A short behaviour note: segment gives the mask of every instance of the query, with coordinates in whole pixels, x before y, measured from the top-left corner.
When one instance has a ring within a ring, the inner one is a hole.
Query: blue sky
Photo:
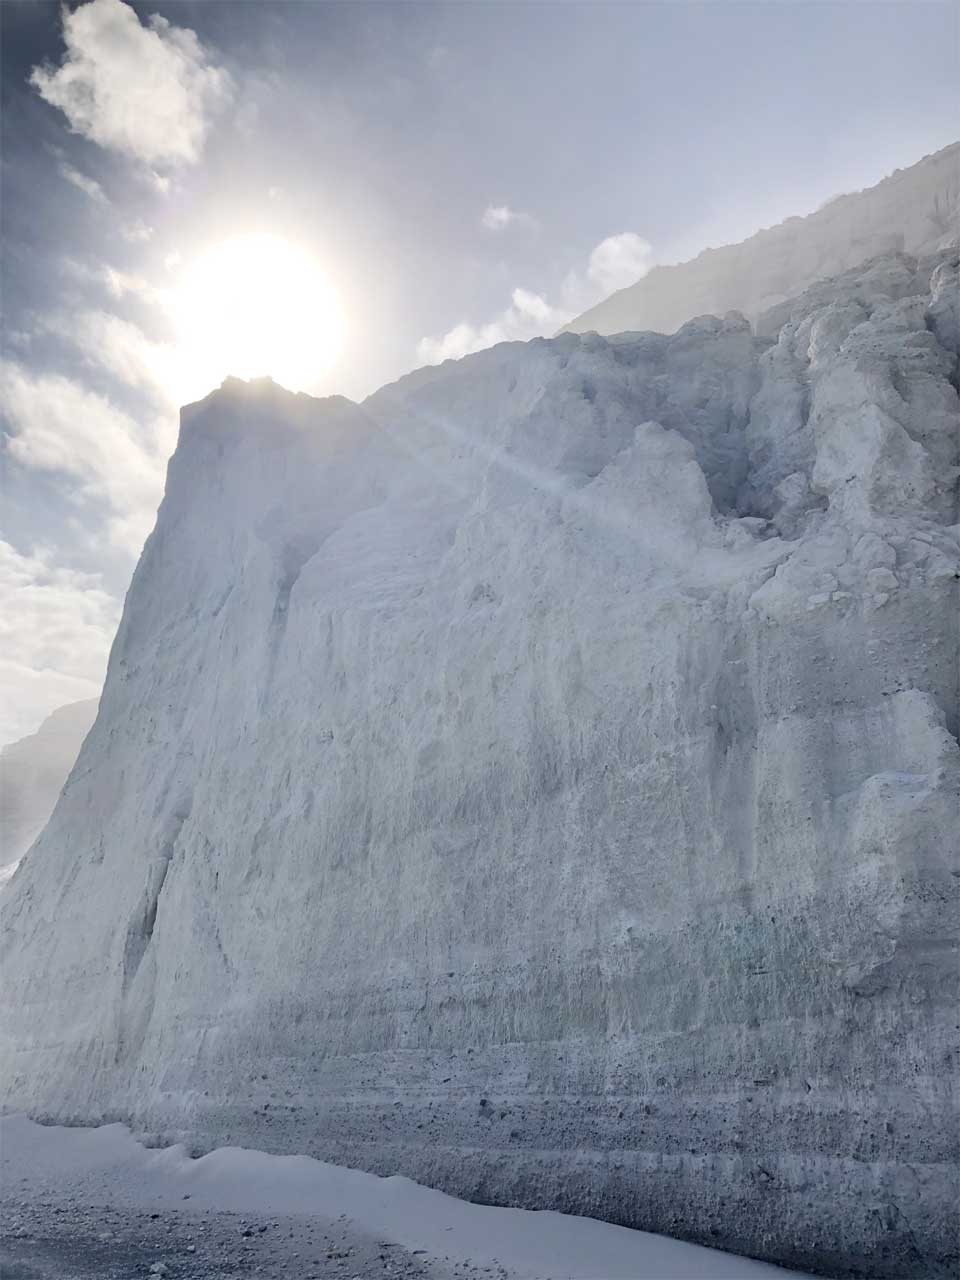
[[[545,333],[657,262],[677,261],[814,207],[841,191],[858,189],[952,141],[957,133],[959,5],[952,0],[841,4],[812,2],[710,3],[290,3],[280,0],[137,4],[100,0],[71,4],[3,3],[3,425],[0,605],[5,644],[0,663],[0,742],[29,733],[54,706],[97,692],[127,580],[158,501],[184,383],[172,374],[177,342],[167,303],[183,271],[200,251],[236,234],[263,233],[293,241],[314,257],[341,298],[347,326],[342,355],[308,389],[360,397],[415,365],[501,339]]]

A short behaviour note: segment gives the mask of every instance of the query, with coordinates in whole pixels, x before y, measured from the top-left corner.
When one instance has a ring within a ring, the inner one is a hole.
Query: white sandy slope
[[[221,1148],[193,1160],[182,1145],[161,1149],[146,1149],[120,1124],[84,1129],[37,1125],[21,1115],[0,1120],[0,1157],[4,1179],[13,1188],[22,1176],[51,1190],[65,1188],[92,1201],[139,1208],[176,1207],[189,1195],[191,1211],[206,1209],[277,1215],[309,1214],[333,1221],[342,1215],[369,1234],[436,1257],[478,1265],[499,1264],[518,1278],[561,1280],[781,1280],[799,1273],[660,1236],[571,1215],[470,1204],[402,1177],[381,1177],[299,1156],[277,1156],[238,1147]]]

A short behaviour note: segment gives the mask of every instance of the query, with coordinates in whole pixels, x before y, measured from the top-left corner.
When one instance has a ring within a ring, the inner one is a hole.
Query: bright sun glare
[[[209,390],[230,374],[246,379],[268,375],[290,390],[313,390],[340,354],[344,339],[344,321],[339,299],[320,266],[309,254],[279,237],[259,234],[233,237],[202,255],[186,269],[171,301],[179,354],[188,383]]]

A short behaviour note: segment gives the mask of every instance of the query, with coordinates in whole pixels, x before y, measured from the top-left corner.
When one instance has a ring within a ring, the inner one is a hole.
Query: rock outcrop
[[[889,254],[797,298],[775,340],[755,336],[741,315],[695,319],[673,334],[574,335],[503,346],[405,378],[359,406],[234,381],[186,411],[162,506],[129,592],[97,720],[51,820],[5,894],[1,1063],[7,1106],[58,1121],[122,1118],[159,1138],[307,1153],[383,1173],[400,1172],[475,1199],[581,1212],[831,1274],[948,1276],[956,1263],[958,619],[956,256],[924,260]]]
[[[569,331],[611,334],[629,330],[674,331],[693,315],[741,310],[760,332],[775,335],[789,310],[789,301],[818,280],[835,276],[882,254],[899,250],[919,257],[937,251],[955,239],[960,225],[960,141],[862,191],[839,196],[808,217],[794,217],[754,235],[740,243],[707,249],[689,262],[655,268],[640,281],[611,295],[565,326]]]

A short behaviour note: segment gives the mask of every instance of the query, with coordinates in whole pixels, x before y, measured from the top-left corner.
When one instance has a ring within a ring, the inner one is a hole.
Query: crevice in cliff
[[[309,539],[288,543],[283,547],[280,557],[281,570],[276,592],[272,621],[275,626],[285,628],[291,593],[305,565],[318,552],[322,540],[315,538]]]
[[[157,917],[160,895],[164,886],[172,858],[166,857],[153,865],[145,892],[134,918],[128,928],[123,957],[121,992],[125,995],[134,981],[153,936]]]
[[[154,935],[160,899],[174,856],[177,842],[192,807],[192,796],[181,796],[181,802],[167,820],[167,834],[161,841],[159,854],[149,866],[147,882],[138,907],[128,927],[122,965],[121,996],[125,995],[132,985]]]

